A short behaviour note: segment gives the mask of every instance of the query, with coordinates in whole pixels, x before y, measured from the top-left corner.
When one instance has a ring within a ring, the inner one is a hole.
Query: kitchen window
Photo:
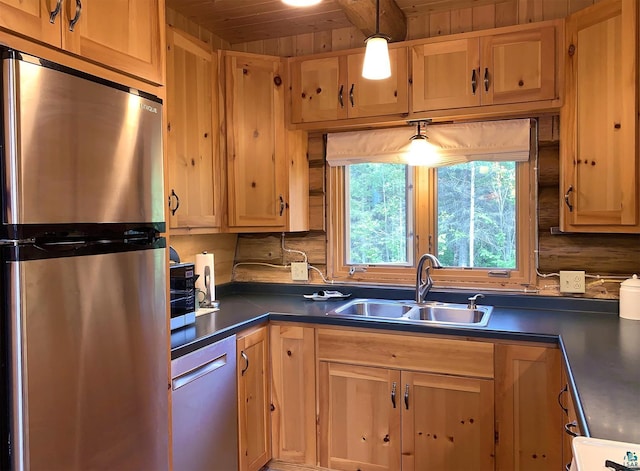
[[[431,272],[437,286],[475,287],[488,286],[511,288],[525,286],[534,281],[535,201],[533,193],[535,150],[529,151],[527,142],[527,151],[523,158],[522,151],[507,151],[497,158],[492,153],[486,161],[465,155],[464,162],[451,158],[451,164],[433,168],[398,163],[391,159],[350,159],[342,155],[338,165],[330,165],[330,196],[329,255],[330,275],[334,280],[411,284],[415,283],[415,263],[422,253],[433,253],[445,267]],[[535,136],[535,125],[530,134]]]

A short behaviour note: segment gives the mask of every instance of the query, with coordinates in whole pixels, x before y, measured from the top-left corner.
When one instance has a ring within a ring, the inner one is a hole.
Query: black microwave
[[[193,263],[179,263],[170,266],[170,314],[171,318],[170,325],[171,331],[194,323],[195,322],[196,302],[196,291],[195,282],[198,276],[195,273],[195,268]]]

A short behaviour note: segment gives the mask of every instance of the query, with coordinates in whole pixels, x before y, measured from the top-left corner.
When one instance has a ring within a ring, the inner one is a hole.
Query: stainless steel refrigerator
[[[0,238],[2,296],[0,326],[3,387],[0,392],[2,407],[1,468],[44,470],[160,470],[168,468],[168,344],[166,306],[166,242],[159,234],[164,233],[162,139],[162,102],[159,98],[9,49],[0,49],[2,59],[0,132],[2,223]]]

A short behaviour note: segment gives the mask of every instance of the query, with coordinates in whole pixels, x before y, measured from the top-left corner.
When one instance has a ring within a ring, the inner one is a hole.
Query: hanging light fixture
[[[414,166],[434,166],[438,160],[438,154],[436,146],[430,143],[426,134],[427,124],[431,123],[430,119],[419,121],[409,121],[410,126],[417,125],[417,133],[410,138],[410,143],[408,159],[408,164]],[[421,127],[422,123],[424,126],[424,132],[422,132]]]
[[[376,0],[376,27],[374,35],[370,36],[365,40],[366,46],[365,55],[363,65],[362,76],[367,79],[374,80],[388,79],[391,75],[391,70],[388,46],[389,37],[380,33],[379,29],[380,13],[380,0]]]
[[[311,6],[319,4],[322,0],[282,0],[283,3],[290,6],[297,7],[304,7]]]

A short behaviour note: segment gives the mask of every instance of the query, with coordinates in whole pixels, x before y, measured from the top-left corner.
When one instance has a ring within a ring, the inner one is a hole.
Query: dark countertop
[[[598,438],[636,443],[640,443],[640,321],[618,318],[618,301],[485,293],[486,297],[479,303],[495,306],[487,327],[447,327],[440,325],[423,325],[391,320],[349,319],[324,315],[347,300],[315,301],[305,299],[301,296],[324,288],[320,286],[288,285],[257,283],[231,283],[215,287],[220,303],[220,311],[197,317],[195,325],[178,330],[171,335],[172,360],[249,327],[272,320],[360,327],[379,329],[525,341],[558,342],[569,374],[570,389],[577,407],[580,425],[585,435]],[[331,286],[327,288],[353,294],[350,298],[413,299],[413,290],[402,288],[372,288],[356,286]],[[447,302],[465,302],[470,293],[449,292],[433,290],[427,298]]]

